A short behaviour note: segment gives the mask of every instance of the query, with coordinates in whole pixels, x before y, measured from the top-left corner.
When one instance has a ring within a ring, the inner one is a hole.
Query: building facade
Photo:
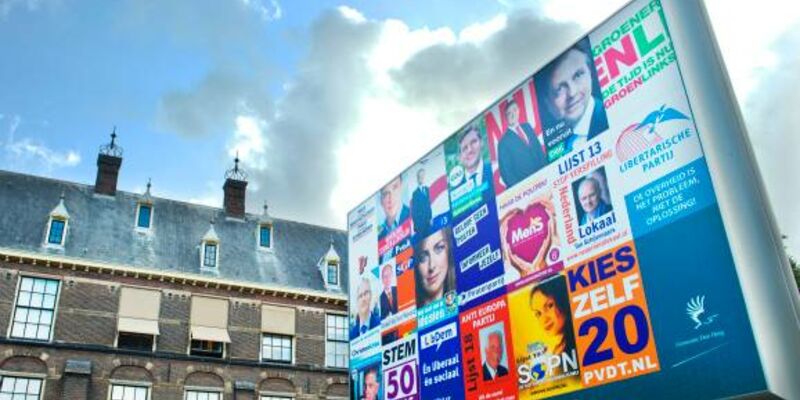
[[[266,211],[253,215],[245,212],[246,177],[237,165],[225,175],[223,209],[155,197],[150,194],[150,184],[142,194],[116,190],[123,154],[112,136],[112,143],[101,148],[95,185],[88,185],[0,171],[0,399],[184,400],[303,399],[332,399],[348,397],[347,360],[346,267],[346,237],[343,231],[275,218]]]

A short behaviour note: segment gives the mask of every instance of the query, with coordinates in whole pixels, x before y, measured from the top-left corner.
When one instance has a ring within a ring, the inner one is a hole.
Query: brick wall
[[[61,342],[89,344],[99,344],[109,346],[113,346],[115,342],[119,292],[118,285],[106,283],[101,281],[91,282],[67,278],[62,283],[59,304],[56,311],[54,340]]]
[[[188,292],[180,292],[166,291],[162,294],[161,301],[161,305],[159,327],[160,334],[157,340],[157,347],[158,351],[186,354],[188,350],[189,342],[189,330],[191,303],[191,299]]]
[[[231,301],[229,304],[229,332],[232,342],[229,347],[230,351],[230,357],[234,359],[243,359],[257,361],[260,359],[261,324],[261,311],[260,304],[254,302],[240,301]]]
[[[152,399],[182,400],[185,385],[207,386],[222,385],[225,400],[254,398],[257,389],[266,387],[287,394],[293,394],[297,400],[324,398],[326,392],[342,392],[341,385],[347,382],[347,372],[321,368],[324,364],[325,309],[344,309],[323,304],[306,305],[298,300],[264,296],[260,301],[258,296],[177,285],[172,283],[117,277],[94,276],[74,271],[0,262],[0,359],[0,369],[27,372],[40,371],[47,376],[44,399],[82,399],[107,400],[110,379],[145,381],[152,383]],[[34,273],[63,279],[55,323],[53,344],[26,343],[5,339],[18,277],[18,269],[23,274]],[[157,353],[137,355],[114,348],[119,289],[124,284],[145,285],[162,289]],[[192,293],[230,296],[229,331],[232,341],[228,348],[230,360],[204,361],[187,356],[191,297]],[[295,365],[277,366],[259,363],[262,301],[272,304],[279,303],[299,307],[296,312]],[[65,372],[66,360],[89,360],[93,363],[91,375],[78,375]]]

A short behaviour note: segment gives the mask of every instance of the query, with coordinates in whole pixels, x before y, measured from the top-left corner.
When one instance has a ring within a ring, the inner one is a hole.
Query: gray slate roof
[[[256,237],[260,215],[247,214],[244,221],[227,218],[222,209],[156,197],[152,198],[153,209],[151,231],[146,234],[135,231],[136,206],[144,195],[120,191],[113,197],[95,194],[93,186],[4,171],[0,171],[0,247],[46,254],[53,254],[152,270],[194,274],[230,280],[303,289],[326,290],[318,264],[332,244],[341,259],[340,280],[342,292],[347,292],[347,240],[345,231],[280,219],[273,217],[273,252],[258,251]],[[49,214],[57,206],[62,191],[65,196],[64,202],[69,213],[68,232],[63,249],[48,248],[44,243]],[[214,228],[220,240],[218,273],[202,271],[200,267],[200,242],[214,219]]]

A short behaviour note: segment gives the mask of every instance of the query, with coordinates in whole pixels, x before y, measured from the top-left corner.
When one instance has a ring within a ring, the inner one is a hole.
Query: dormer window
[[[139,203],[137,210],[136,227],[142,229],[149,229],[151,225],[152,209],[152,205],[145,203]]]
[[[208,268],[216,268],[217,264],[217,243],[204,243],[203,260],[203,267]]]
[[[201,240],[200,253],[200,261],[201,269],[210,269],[217,270],[219,267],[219,252],[220,240],[215,231],[214,226],[214,222],[212,221],[208,230]]]
[[[148,180],[145,192],[137,203],[136,220],[136,228],[141,231],[145,231],[149,230],[152,224],[152,218],[153,206],[151,194],[150,195],[151,184],[150,180]]]
[[[268,206],[265,201],[263,208],[263,213],[258,221],[257,239],[258,250],[271,250],[273,246],[273,221],[268,212]]]
[[[335,249],[333,237],[331,237],[330,245],[327,252],[318,263],[318,264],[326,289],[331,289],[340,290],[340,267],[341,259]]]
[[[67,211],[64,201],[65,196],[62,192],[58,205],[50,212],[45,239],[45,246],[52,246],[61,247],[65,244],[68,228],[69,214]]]
[[[66,225],[66,219],[56,217],[52,217],[50,221],[49,231],[47,240],[48,244],[62,246],[64,241],[64,236]]]
[[[333,260],[327,262],[327,285],[332,286],[339,286],[339,265],[338,261],[331,261]]]
[[[262,248],[268,249],[272,247],[272,225],[268,224],[261,224],[259,227],[259,246]]]

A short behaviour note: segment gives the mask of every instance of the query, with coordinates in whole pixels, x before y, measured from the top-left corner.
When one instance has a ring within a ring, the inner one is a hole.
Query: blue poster
[[[421,397],[425,399],[442,400],[457,400],[464,398],[463,387],[461,350],[459,337],[458,318],[451,318],[419,332]]]

